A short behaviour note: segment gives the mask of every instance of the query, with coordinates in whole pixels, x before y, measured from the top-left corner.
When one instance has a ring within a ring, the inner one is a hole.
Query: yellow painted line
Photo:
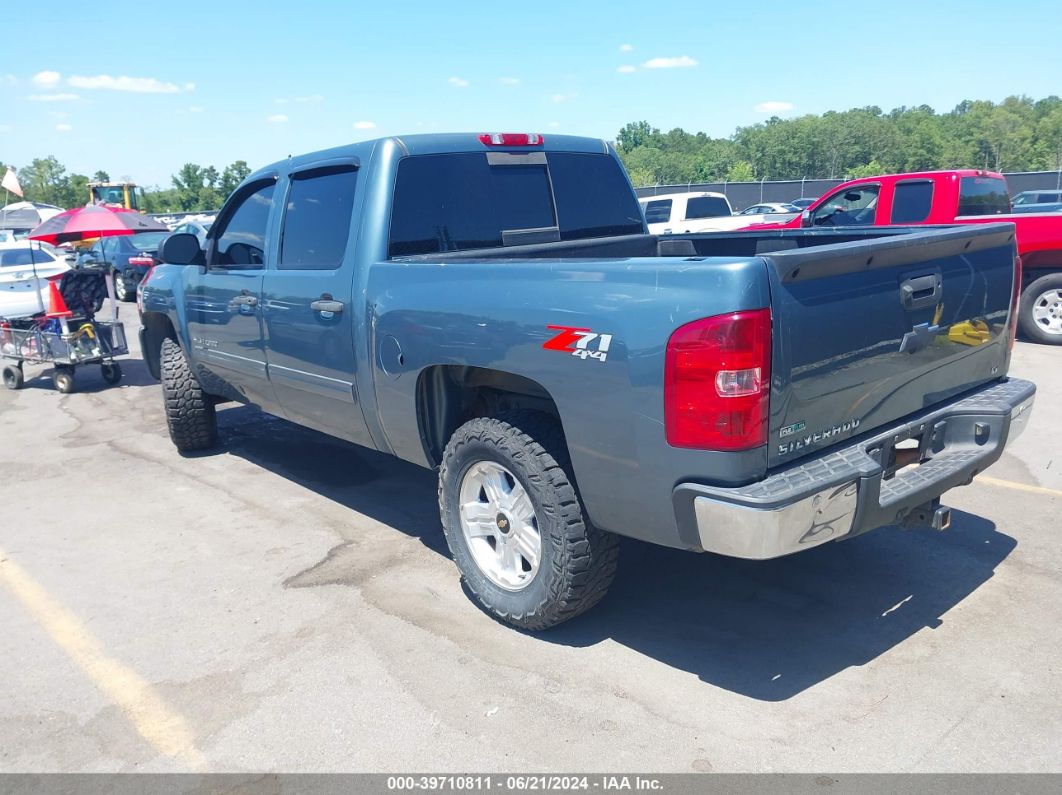
[[[101,644],[78,619],[0,549],[0,581],[22,604],[51,638],[101,691],[120,708],[139,734],[159,753],[197,769],[202,767],[203,758],[195,746],[192,732],[184,718],[165,703],[149,683],[133,670],[107,655]]]
[[[1062,490],[1058,490],[1001,479],[983,475],[978,475],[975,480],[976,483],[983,483],[1000,487],[1037,494],[1056,497],[1062,497]]]

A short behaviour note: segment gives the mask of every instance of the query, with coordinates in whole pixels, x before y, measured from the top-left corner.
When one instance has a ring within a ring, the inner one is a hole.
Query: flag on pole
[[[14,171],[8,168],[0,184],[4,189],[16,194],[20,197],[24,196],[23,190]]]

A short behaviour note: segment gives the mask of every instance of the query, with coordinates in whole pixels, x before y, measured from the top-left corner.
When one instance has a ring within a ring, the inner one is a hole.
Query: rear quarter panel
[[[450,262],[386,261],[372,265],[368,289],[374,379],[379,416],[388,444],[398,456],[430,466],[417,420],[416,398],[418,378],[432,365],[469,365],[525,376],[547,390],[558,407],[579,488],[591,521],[605,529],[673,546],[696,546],[696,539],[680,539],[677,534],[671,500],[672,489],[680,480],[736,484],[760,478],[766,465],[764,448],[742,453],[718,453],[670,448],[665,441],[663,419],[663,372],[665,344],[675,328],[693,320],[730,311],[769,306],[766,263],[761,259],[653,259]],[[559,332],[550,325],[582,328],[613,336],[605,361],[581,358],[542,346]],[[385,372],[381,349],[396,340],[404,354],[401,366],[391,359]]]

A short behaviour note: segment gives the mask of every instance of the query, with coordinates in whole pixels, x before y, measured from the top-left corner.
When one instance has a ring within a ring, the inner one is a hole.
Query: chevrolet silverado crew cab
[[[991,465],[1028,421],[1035,387],[1007,377],[1017,290],[1013,224],[931,228],[810,229],[661,237],[649,234],[623,166],[608,143],[577,137],[495,133],[391,137],[282,160],[251,175],[225,203],[202,248],[194,235],[172,235],[141,290],[142,345],[150,371],[161,380],[170,437],[182,452],[209,448],[217,443],[216,404],[236,400],[313,429],[438,470],[441,523],[454,559],[472,594],[495,616],[523,629],[543,629],[580,613],[600,601],[616,572],[619,534],[677,548],[759,559],[785,555],[890,524],[947,526],[950,514],[938,498]]]
[[[1015,224],[1017,247],[1021,262],[1023,286],[1018,318],[1021,330],[1033,341],[1050,344],[1062,344],[1062,214],[1052,211],[1013,213],[1005,178],[999,173],[967,169],[898,174],[857,179],[844,183],[818,200],[802,214],[785,223],[768,226],[749,225],[747,229],[851,226],[856,225],[892,225],[986,224],[1007,221]]]

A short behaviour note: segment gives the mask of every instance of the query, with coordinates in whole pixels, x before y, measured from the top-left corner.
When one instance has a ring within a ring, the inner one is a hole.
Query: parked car
[[[496,618],[527,630],[545,629],[591,608],[603,597],[617,567],[617,534],[684,549],[758,559],[777,557],[890,524],[947,528],[951,517],[939,496],[985,470],[1027,423],[1036,387],[1007,377],[1018,287],[1012,223],[932,229],[801,229],[713,235],[650,235],[619,157],[605,141],[567,136],[452,134],[385,138],[282,160],[251,174],[225,202],[204,252],[192,234],[171,235],[141,293],[141,348],[149,371],[160,380],[170,438],[180,451],[204,450],[217,442],[216,403],[235,400],[349,441],[438,470],[442,529],[468,589]],[[982,345],[951,338],[955,328],[977,327]]]
[[[714,219],[732,217],[733,210],[726,196],[722,193],[708,192],[685,192],[649,197],[644,197],[638,200],[642,207],[649,232],[653,234],[692,233],[714,229]]]
[[[788,203],[798,208],[802,211],[816,202],[818,198],[799,198],[791,201]]]
[[[1023,287],[1019,315],[1021,329],[1029,338],[1042,343],[1062,344],[1062,213],[1013,213],[1005,180],[1002,174],[980,170],[957,170],[910,173],[863,178],[846,182],[786,223],[749,225],[750,230],[846,227],[863,225],[980,224],[1008,221],[1015,225],[1018,251],[1021,257]]]
[[[1014,195],[1011,200],[1011,204],[1015,209],[1024,205],[1047,204],[1057,204],[1062,203],[1062,191],[1057,190],[1053,191],[1037,190],[1039,191],[1024,191]]]
[[[801,209],[793,204],[785,203],[772,203],[770,202],[753,205],[736,214],[744,216],[753,215],[775,215],[784,214],[791,215],[800,213]]]
[[[149,269],[159,261],[157,255],[160,244],[169,236],[169,232],[143,232],[131,235],[105,237],[98,240],[78,259],[78,267],[108,269],[113,273],[116,297],[121,301],[131,302],[135,299],[137,285]]]
[[[49,282],[59,280],[71,267],[64,257],[49,245],[28,241],[0,243],[0,317],[7,319],[31,316],[48,310],[49,305]]]
[[[172,230],[172,234],[194,234],[199,241],[201,246],[205,244],[207,234],[213,222],[207,221],[184,221]]]

